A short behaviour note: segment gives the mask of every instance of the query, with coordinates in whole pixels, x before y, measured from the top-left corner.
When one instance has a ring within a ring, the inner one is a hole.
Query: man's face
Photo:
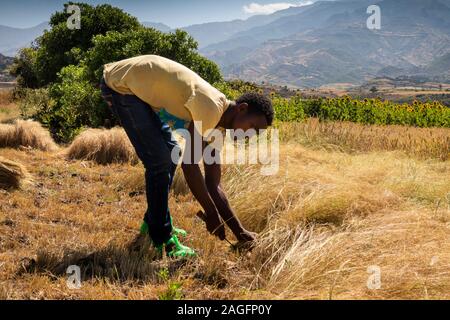
[[[254,129],[257,133],[261,130],[266,129],[268,126],[266,118],[263,113],[253,112],[249,112],[248,106],[245,102],[243,104],[236,106],[236,113],[232,122],[232,129],[236,131],[236,130],[240,129],[245,132],[250,129]]]

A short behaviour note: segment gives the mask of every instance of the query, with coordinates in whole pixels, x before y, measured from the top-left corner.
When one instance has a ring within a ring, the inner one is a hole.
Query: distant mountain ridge
[[[6,26],[0,25],[0,54],[7,56],[15,56],[20,48],[30,46],[33,41],[38,37],[42,35],[46,29],[50,28],[49,24],[48,22],[44,22],[36,26],[29,28],[17,28]],[[160,23],[146,22],[141,22],[145,26],[154,28],[163,32],[167,32],[172,31],[170,27],[164,24]]]
[[[169,32],[173,29],[172,28],[162,23],[158,23],[145,21],[140,23],[146,27],[148,27],[153,28],[163,32]]]
[[[48,22],[44,22],[36,26],[29,28],[16,28],[0,25],[0,53],[7,56],[14,56],[20,48],[28,46],[39,36],[44,32],[44,30],[49,28]]]
[[[237,19],[230,21],[209,22],[209,23],[196,24],[179,28],[180,29],[186,31],[198,41],[200,49],[210,45],[224,41],[236,34],[249,30],[256,27],[265,25],[282,17],[293,15],[302,11],[302,7],[290,7],[290,8],[278,11],[270,15],[258,15],[252,16],[246,19]],[[142,24],[148,27],[153,27],[161,31],[166,32],[175,30],[166,25],[160,23],[144,22]]]
[[[239,78],[244,80],[302,87],[315,87],[335,83],[345,83],[360,84],[377,77],[417,76],[421,78],[429,78],[434,81],[450,81],[450,0],[322,0],[306,6],[293,7],[270,14],[253,16],[245,20],[238,20],[193,25],[182,28],[193,36],[199,43],[200,53],[219,64],[226,78]],[[14,56],[19,48],[27,46],[49,26],[46,22],[32,28],[20,29],[0,26],[0,53],[9,56]],[[381,30],[370,30],[366,28],[367,7],[373,3],[381,7]],[[174,31],[164,23],[142,22],[145,26],[155,28],[163,32]]]
[[[199,47],[203,48],[213,44],[228,40],[235,35],[261,26],[266,25],[283,17],[291,16],[299,13],[303,11],[304,6],[298,7],[291,7],[287,9],[281,10],[269,15],[256,15],[244,20],[238,19],[232,21],[216,22],[193,25],[181,28],[193,36],[199,43]]]
[[[1,54],[0,55],[0,71],[2,71],[6,69],[7,67],[13,63],[14,58],[5,56]]]
[[[450,73],[448,69],[440,70],[440,74],[436,74],[433,64],[446,65],[440,62],[450,51],[450,0],[385,0],[381,1],[349,0],[348,1],[318,2],[304,8],[297,14],[279,18],[268,24],[256,27],[237,34],[225,41],[210,45],[202,49],[202,53],[220,65],[226,77],[255,81],[263,81],[286,85],[313,87],[331,83],[344,82],[359,84],[374,77],[388,75],[393,72],[399,75],[423,74],[432,77],[441,77]],[[382,26],[380,30],[367,30],[366,21],[369,16],[366,12],[368,6],[375,3],[381,7]],[[450,76],[443,78],[450,80]]]
[[[13,80],[13,77],[9,75],[9,73],[7,70],[8,67],[13,63],[14,59],[14,58],[3,56],[5,55],[0,54],[0,82],[8,82]]]

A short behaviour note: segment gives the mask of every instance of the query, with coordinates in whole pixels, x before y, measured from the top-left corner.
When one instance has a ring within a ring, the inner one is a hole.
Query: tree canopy
[[[84,3],[70,2],[64,5],[64,9],[53,14],[50,19],[50,29],[34,41],[33,45],[20,51],[11,69],[13,74],[17,77],[19,88],[27,88],[31,89],[46,88],[50,98],[50,104],[36,113],[35,118],[49,126],[56,139],[69,142],[83,127],[101,127],[110,117],[100,96],[97,86],[101,76],[104,64],[144,54],[155,54],[169,58],[182,64],[193,70],[210,83],[222,81],[221,71],[216,64],[201,56],[197,51],[198,43],[187,32],[179,30],[169,33],[164,33],[153,28],[147,28],[140,24],[137,19],[120,9],[107,4],[95,6]],[[70,4],[80,7],[80,29],[69,28],[67,23],[73,13],[66,10]]]

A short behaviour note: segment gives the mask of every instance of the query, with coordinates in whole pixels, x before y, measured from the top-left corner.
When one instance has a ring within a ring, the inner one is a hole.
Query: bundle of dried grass
[[[12,161],[2,157],[0,157],[0,188],[8,190],[11,189],[17,189],[23,186],[27,182],[29,181],[29,175],[27,171],[23,165],[17,162]]]
[[[15,128],[15,126],[11,124],[0,124],[0,147],[4,148],[6,147],[10,147],[12,146],[14,141],[13,140]]]
[[[138,163],[138,158],[131,143],[123,129],[118,127],[110,129],[88,129],[80,134],[71,144],[67,151],[67,158],[73,160],[75,159],[93,161],[102,165],[114,163],[130,163],[134,165]]]
[[[10,89],[0,89],[0,105],[6,105],[12,102],[12,90]]]
[[[42,150],[43,151],[56,151],[58,147],[51,137],[50,134],[39,122],[26,120],[17,120],[12,124],[0,124],[0,148],[10,148],[29,147]]]
[[[172,187],[172,189],[175,195],[185,195],[189,193],[190,191],[189,187],[185,179],[184,174],[180,166],[178,166],[175,173],[173,180]]]

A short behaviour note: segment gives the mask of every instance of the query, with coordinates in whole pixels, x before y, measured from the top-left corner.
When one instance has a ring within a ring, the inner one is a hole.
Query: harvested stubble
[[[74,159],[92,161],[104,165],[114,163],[129,163],[134,165],[138,163],[138,158],[125,132],[122,128],[117,127],[110,129],[87,129],[78,136],[75,139],[69,147],[67,151],[67,159],[76,160]]]
[[[304,146],[292,140],[280,144],[280,171],[272,176],[260,176],[260,165],[224,165],[222,183],[232,207],[249,230],[259,232],[253,253],[245,256],[233,254],[224,242],[214,241],[198,219],[194,218],[200,207],[191,195],[170,197],[170,208],[176,225],[188,231],[189,235],[184,241],[198,251],[200,258],[189,264],[172,269],[168,262],[169,283],[180,283],[185,299],[449,299],[450,285],[448,236],[450,232],[449,162],[436,159],[421,160],[398,151],[377,151],[344,153],[338,150]],[[127,246],[137,234],[146,204],[145,196],[134,191],[144,190],[143,166],[117,165],[106,166],[66,164],[62,158],[52,157],[35,159],[15,150],[5,150],[6,157],[19,160],[36,173],[48,171],[59,173],[41,175],[47,191],[36,188],[35,198],[24,192],[0,193],[0,205],[10,221],[17,222],[15,228],[0,223],[3,246],[11,249],[2,257],[4,264],[0,271],[0,277],[5,280],[0,287],[0,298],[19,299],[156,299],[167,286],[162,284],[158,274],[162,266],[153,261],[153,253],[146,248],[136,253]],[[65,269],[71,264],[79,265],[87,276],[82,290],[67,289]],[[376,290],[368,288],[371,266],[380,266],[382,287]],[[27,268],[25,274],[17,275],[16,270],[23,268],[23,256],[36,258],[35,268]],[[22,233],[28,236],[30,243],[23,243]]]
[[[185,179],[182,169],[178,166],[174,176],[172,185],[171,190],[173,191],[174,195],[185,195],[191,192],[190,191],[190,190]]]
[[[17,189],[21,187],[25,182],[29,181],[29,175],[27,171],[23,165],[17,162],[12,161],[7,159],[3,157],[0,157],[0,188],[8,190],[11,189]]]
[[[26,120],[17,120],[12,124],[0,124],[0,148],[12,148],[29,147],[45,151],[56,151],[58,147],[51,137],[50,134],[39,122]]]
[[[424,159],[436,158],[444,161],[450,158],[450,128],[422,128],[394,125],[365,125],[349,122],[322,122],[315,118],[311,118],[303,122],[278,123],[277,125],[280,130],[280,139],[283,141],[296,141],[308,146],[319,147],[334,150],[338,149],[351,152],[392,151],[397,150],[402,151],[409,155]]]
[[[12,102],[12,91],[10,90],[4,89],[0,89],[0,105],[4,105],[8,104]]]

